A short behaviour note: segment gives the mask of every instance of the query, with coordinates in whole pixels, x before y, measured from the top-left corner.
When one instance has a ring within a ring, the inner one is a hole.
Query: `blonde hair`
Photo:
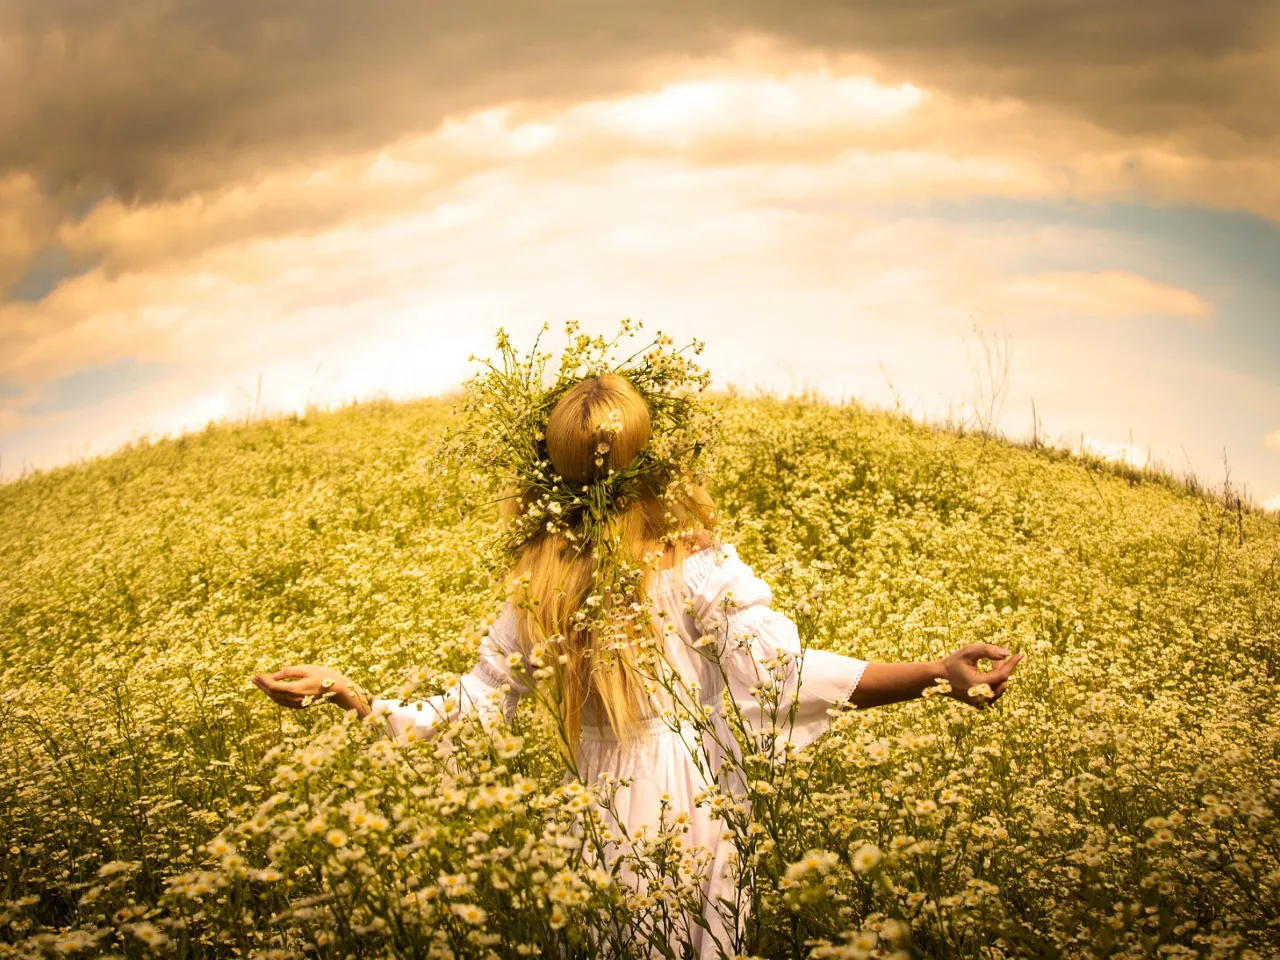
[[[595,558],[562,532],[544,532],[523,548],[508,578],[516,577],[516,616],[519,641],[526,658],[540,647],[546,651],[542,658],[552,670],[550,693],[567,746],[575,749],[580,736],[583,710],[591,696],[615,735],[626,740],[651,710],[637,656],[637,636],[617,647],[574,619],[592,587]],[[624,376],[608,373],[587,377],[570,387],[553,409],[546,427],[546,449],[554,472],[570,483],[585,483],[625,468],[648,444],[653,426],[647,403]],[[678,576],[688,549],[686,539],[715,527],[717,518],[714,502],[700,485],[690,485],[690,491],[665,504],[658,490],[642,488],[641,495],[616,513],[607,534],[618,546],[626,560],[644,567],[639,589],[641,603],[650,595],[656,570],[644,561],[660,557],[670,542],[674,556],[673,576]],[[519,515],[533,500],[532,491],[511,491],[514,495],[503,501],[505,516]],[[660,624],[649,625],[661,651]]]

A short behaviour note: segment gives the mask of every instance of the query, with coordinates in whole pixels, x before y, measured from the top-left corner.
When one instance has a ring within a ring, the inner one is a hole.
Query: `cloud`
[[[1151,461],[1151,451],[1146,445],[1104,440],[1093,437],[1084,437],[1078,446],[1081,451],[1093,454],[1107,460],[1139,467],[1148,466]]]
[[[1027,311],[1061,316],[1067,318],[1083,316],[1110,318],[1157,316],[1178,318],[1196,327],[1206,329],[1210,326],[1214,310],[1211,304],[1195,293],[1123,271],[1110,270],[1094,272],[1072,271],[1051,271],[1028,276],[1018,276],[997,282],[991,292],[1007,311]]]
[[[755,354],[775,334],[769,316],[812,314],[820,331],[823,317],[842,316],[839,343],[889,344],[881,323],[955,316],[940,277],[971,269],[977,246],[959,230],[926,222],[887,224],[789,208],[775,197],[859,182],[869,196],[892,187],[867,158],[840,158],[829,167],[797,172],[772,167],[700,168],[675,159],[634,160],[552,177],[520,166],[498,167],[458,179],[436,177],[437,146],[415,142],[370,164],[314,172],[318,181],[328,183],[338,213],[322,228],[268,231],[271,213],[292,197],[298,182],[285,177],[198,209],[184,201],[129,210],[108,208],[86,221],[82,236],[97,235],[99,266],[64,282],[41,302],[0,304],[0,378],[36,386],[129,357],[140,364],[172,363],[202,370],[209,382],[279,365],[307,344],[319,352],[273,377],[296,401],[316,364],[343,369],[349,395],[395,385],[425,393],[461,378],[466,354],[486,348],[486,331],[503,322],[531,322],[590,312],[602,320],[623,311],[680,321],[696,332],[699,315],[709,329],[729,330],[720,347],[725,367],[739,377],[788,385],[794,375]],[[405,187],[400,202],[356,216],[343,214],[387,176]],[[790,337],[786,356],[833,356],[829,332]],[[443,357],[451,375],[407,373],[418,355]],[[848,392],[849,363],[825,371],[804,371]],[[26,413],[26,429],[51,422],[32,413],[36,397],[25,394],[11,406]],[[874,386],[883,380],[874,358],[863,358],[859,382]],[[441,330],[468,332],[452,354],[442,348]],[[341,389],[322,380],[315,400]],[[948,165],[939,157],[929,168],[933,179]],[[739,336],[743,324],[756,330],[748,340]]]
[[[666,162],[658,169],[623,167],[568,180],[525,183],[517,170],[497,172],[459,184],[423,209],[323,231],[220,247],[190,260],[110,277],[100,269],[73,280],[36,310],[80,304],[76,318],[50,346],[27,356],[44,379],[70,363],[105,365],[118,355],[181,365],[181,374],[129,389],[78,411],[10,418],[0,399],[3,463],[11,473],[25,462],[60,463],[69,449],[102,452],[143,432],[198,428],[210,417],[235,416],[249,410],[261,375],[264,407],[288,410],[382,394],[405,397],[439,392],[466,375],[468,354],[488,355],[499,324],[527,345],[537,324],[577,316],[590,329],[609,331],[624,314],[683,338],[701,336],[718,386],[814,387],[828,394],[891,404],[895,388],[909,409],[936,417],[961,406],[972,388],[965,348],[971,312],[958,297],[955,278],[970,278],[969,296],[977,301],[1026,239],[1023,225],[973,228],[921,218],[883,222],[737,202],[738,180],[722,181],[716,171],[673,171]],[[1181,464],[1180,442],[1211,469],[1221,449],[1221,419],[1199,425],[1187,414],[1218,396],[1234,411],[1243,407],[1232,383],[1192,389],[1185,370],[1165,370],[1163,357],[1134,366],[1132,355],[1101,348],[1096,340],[1039,340],[1014,333],[1013,389],[1002,426],[1013,432],[1030,421],[1025,397],[1035,396],[1041,419],[1101,437],[1123,437],[1131,426],[1141,445],[1169,450],[1168,461]],[[1087,232],[1069,241],[1092,251],[1097,239]],[[662,192],[641,189],[663,174],[671,178]],[[1280,398],[1274,389],[1258,399],[1269,411]],[[1239,476],[1266,476],[1234,461]]]
[[[1125,380],[1133,358],[1052,340],[1063,319],[1094,318],[1090,335],[1145,328],[1124,318],[1161,318],[1165,333],[1218,337],[1231,290],[1161,274],[1159,263],[1116,260],[1116,237],[1037,224],[949,223],[924,213],[939,200],[1218,205],[1280,218],[1274,111],[1259,109],[1275,32],[1251,5],[1171,11],[1149,0],[1119,8],[1089,1],[1023,14],[1006,6],[888,5],[593,6],[589,18],[560,5],[434,7],[394,0],[356,11],[331,2],[123,2],[110,11],[86,0],[53,0],[21,14],[0,10],[0,212],[0,374],[14,389],[0,397],[0,429],[51,456],[79,429],[105,441],[133,423],[175,424],[234,407],[259,372],[281,406],[388,391],[430,393],[464,374],[460,358],[487,346],[490,330],[577,315],[604,326],[624,311],[709,338],[723,379],[889,399],[885,372],[918,410],[936,412],[970,388],[961,341],[975,314],[1018,322],[1026,393],[1077,412],[1092,436],[1124,436],[1114,412],[1159,394],[1168,418],[1193,401],[1165,389],[1152,369]],[[47,409],[53,381],[127,361],[200,370],[116,394],[77,414]],[[21,280],[34,302],[3,302]],[[1260,407],[1275,396],[1266,383],[1255,391]]]
[[[1280,123],[1269,94],[1280,80],[1280,16],[1272,5],[1242,0],[1170,10],[1161,0],[1014,6],[987,0],[958,7],[938,0],[902,5],[867,1],[797,7],[779,2],[592,4],[482,0],[456,7],[392,0],[356,9],[330,0],[124,0],[107,8],[87,0],[47,0],[0,10],[0,177],[34,177],[42,206],[83,246],[124,208],[187,201],[219,203],[294,171],[339,165],[430,134],[453,120],[514,108],[524,150],[541,151],[556,132],[536,120],[584,104],[605,104],[600,115],[567,117],[571,127],[599,126],[583,146],[629,143],[637,151],[692,149],[695,162],[814,161],[836,148],[913,157],[1031,169],[1052,177],[1060,195],[1218,204],[1280,218],[1280,184],[1273,177]],[[315,210],[304,200],[261,211],[258,221],[267,230],[310,230],[342,218],[341,202],[314,183],[296,195],[321,197]],[[25,273],[42,242],[0,243],[0,297]],[[0,233],[40,236],[20,202],[0,192]],[[230,225],[215,218],[185,234],[184,248],[210,242]],[[104,198],[116,203],[80,230],[77,220]],[[766,76],[707,80],[741,71],[744,63]],[[840,77],[835,83],[812,79],[825,70]],[[905,113],[918,116],[914,125],[891,122]],[[394,195],[364,196],[376,207]]]
[[[672,160],[675,177],[697,168],[712,169],[756,202],[808,204],[886,203],[991,196],[1101,200],[1129,197],[1134,192],[1133,153],[1089,129],[1058,130],[1035,136],[1027,131],[1035,125],[1024,104],[961,101],[905,84],[886,86],[865,75],[840,75],[823,68],[767,74],[731,59],[716,66],[725,73],[665,84],[650,92],[582,102],[532,116],[516,103],[451,118],[433,133],[408,136],[368,151],[331,158],[323,163],[283,165],[254,179],[206,192],[141,205],[110,199],[57,229],[57,241],[77,263],[101,263],[111,274],[194,257],[219,246],[323,231],[349,220],[369,221],[419,209],[466,179],[515,167],[535,179],[580,176],[611,165]],[[1146,188],[1156,199],[1178,196],[1186,178],[1163,181],[1149,174]],[[1272,203],[1280,216],[1280,187],[1268,176],[1252,196],[1255,203]]]
[[[481,0],[458,7],[393,0],[356,9],[330,0],[185,0],[173,3],[131,0],[106,7],[83,0],[48,0],[0,12],[0,88],[12,91],[0,116],[0,168],[43,171],[59,184],[101,179],[127,199],[151,199],[208,187],[288,162],[360,151],[439,124],[445,118],[513,100],[562,104],[651,87],[655,72],[716,55],[738,40],[875,63],[879,77],[981,98],[1014,98],[1041,109],[1081,118],[1132,139],[1195,145],[1198,151],[1239,156],[1269,153],[1280,126],[1268,94],[1277,76],[1277,17],[1270,5],[1244,0],[1172,9],[1159,0],[1014,6],[987,0],[959,7],[937,0],[898,6],[869,0],[842,4],[726,3],[506,3]]]
[[[877,205],[982,195],[1051,199],[1061,187],[1061,162],[1048,167],[1033,157],[966,152],[923,142],[939,98],[918,89],[817,70],[772,76],[739,70],[727,76],[659,87],[655,92],[575,104],[533,120],[505,107],[450,119],[437,131],[313,167],[295,166],[210,194],[135,206],[109,200],[57,231],[57,242],[78,262],[96,264],[89,272],[67,279],[39,303],[0,303],[0,376],[36,383],[125,357],[214,363],[271,334],[280,345],[299,334],[298,317],[363,315],[362,304],[408,295],[430,299],[443,286],[474,302],[459,277],[476,278],[484,261],[512,265],[478,283],[518,284],[522,269],[566,270],[574,258],[586,258],[627,285],[631,269],[671,279],[710,256],[717,271],[732,265],[796,289],[836,290],[852,304],[874,304],[886,316],[1000,316],[1045,318],[1171,316],[1198,327],[1210,323],[1214,308],[1199,295],[1128,271],[1050,272],[1008,277],[1024,234],[943,227],[901,213],[896,223],[872,212]],[[1019,112],[985,106],[977,111],[983,121],[1018,123]],[[551,267],[527,268],[528,262],[556,258]],[[766,145],[773,122],[783,131]]]
[[[810,385],[829,393],[892,402],[887,375],[912,409],[938,416],[972,388],[963,345],[974,311],[1015,302],[999,285],[1028,242],[1025,224],[953,224],[921,216],[882,217],[820,202],[826,196],[871,200],[934,194],[949,180],[961,194],[977,182],[1036,190],[1035,172],[924,154],[880,157],[841,151],[825,164],[692,165],[675,155],[635,158],[553,174],[592,132],[565,120],[532,156],[549,167],[481,163],[471,176],[440,175],[447,155],[463,148],[505,156],[507,134],[521,143],[523,125],[460,119],[441,143],[416,138],[366,161],[311,172],[338,212],[325,225],[294,231],[264,229],[303,180],[281,176],[198,209],[184,201],[99,214],[102,262],[35,303],[0,305],[0,377],[34,388],[89,368],[124,362],[186,370],[164,396],[174,411],[233,410],[229,384],[246,391],[260,372],[273,405],[288,408],[387,391],[403,397],[440,390],[464,377],[469,352],[487,353],[490,331],[576,316],[604,327],[626,314],[705,338],[719,380],[788,390]],[[1133,274],[1110,286],[1086,274],[1061,278],[1031,275],[1071,304],[1107,316],[1166,302],[1191,310],[1179,292]],[[41,394],[28,392],[3,403],[10,430],[46,431],[51,444],[72,428],[68,419],[38,413]],[[121,428],[94,427],[96,439],[114,436],[161,395],[150,389],[144,399],[125,394],[92,408],[95,423],[106,409],[120,411]],[[403,186],[402,201],[353,216],[363,198],[389,182]],[[1027,324],[1053,318],[1024,288],[1017,315]],[[1056,239],[1060,250],[1106,250],[1093,233]],[[146,414],[145,422],[186,423],[190,417],[164,410]],[[1035,395],[1052,405],[1053,392],[1041,388]],[[1066,367],[1060,348],[1043,347]],[[202,224],[218,225],[194,240]]]
[[[375,147],[412,132],[431,130],[447,117],[513,99],[562,102],[627,87],[658,57],[707,51],[719,41],[719,30],[679,17],[691,30],[683,41],[659,9],[627,7],[574,12],[561,4],[476,2],[458,8],[396,0],[355,8],[329,0],[180,0],[174,3],[132,0],[106,8],[84,0],[52,0],[38,5],[0,8],[0,88],[9,91],[0,114],[0,169],[38,170],[61,190],[89,183],[105,183],[126,202],[167,198],[237,182],[292,162],[314,162]]]
[[[625,139],[657,142],[683,149],[711,140],[803,140],[807,145],[815,137],[839,131],[847,137],[904,118],[924,101],[928,93],[910,84],[884,85],[867,76],[841,76],[822,71],[793,73],[785,75],[721,76],[665,84],[660,90],[607,101],[592,101],[569,110],[567,120]]]
[[[1265,510],[1280,512],[1280,494],[1261,501],[1261,507]]]
[[[405,163],[382,151],[336,161],[318,168],[291,167],[278,170],[251,183],[239,184],[212,194],[192,195],[164,203],[129,205],[113,199],[99,204],[84,219],[64,225],[58,232],[58,242],[81,260],[99,261],[111,273],[196,258],[204,252],[249,241],[319,233],[347,221],[383,217],[421,206],[436,188],[437,172],[430,163]]]
[[[687,75],[638,92],[548,106],[517,99],[476,111],[453,113],[431,132],[414,132],[364,149],[335,137],[322,157],[275,156],[249,177],[230,159],[208,183],[193,181],[166,198],[158,185],[151,200],[76,195],[85,209],[72,217],[27,174],[10,176],[8,195],[0,186],[0,294],[30,272],[50,242],[69,268],[31,285],[42,295],[51,283],[97,262],[113,273],[196,256],[219,245],[321,231],[347,220],[388,217],[417,208],[464,179],[517,164],[536,177],[564,177],[613,164],[671,158],[685,165],[720,169],[724,177],[759,178],[756,195],[800,203],[958,199],[977,196],[1103,201],[1141,197],[1153,203],[1189,202],[1235,205],[1280,217],[1280,182],[1271,176],[1271,162],[1179,152],[1168,146],[1135,143],[1077,119],[1045,114],[1021,100],[964,98],[904,82],[880,82],[867,73],[840,73],[811,52],[781,53],[776,45],[747,41],[706,59],[667,68]],[[847,60],[848,68],[871,69],[860,60]],[[761,68],[776,60],[777,73]]]
[[[821,72],[778,78],[758,75],[662,87],[657,93],[582,103],[534,121],[519,122],[510,106],[449,120],[434,134],[409,137],[367,153],[335,159],[320,166],[294,166],[211,193],[142,205],[110,200],[97,205],[85,218],[61,226],[57,241],[80,262],[100,262],[110,273],[195,257],[205,251],[244,241],[319,232],[352,219],[366,222],[418,210],[464,181],[498,169],[521,169],[528,178],[549,179],[586,175],[614,164],[642,164],[671,159],[668,176],[689,176],[700,167],[719,171],[715,178],[769,202],[821,200],[823,195],[887,202],[905,198],[965,197],[976,192],[1047,197],[1059,186],[1059,179],[1036,164],[995,155],[955,155],[922,145],[903,122],[925,95],[910,87],[883,87],[864,77],[840,77]],[[869,128],[896,128],[902,136],[873,145],[858,140]]]
[[[41,191],[35,177],[26,173],[0,174],[0,297],[25,275],[32,260],[51,241],[56,224],[54,208]]]

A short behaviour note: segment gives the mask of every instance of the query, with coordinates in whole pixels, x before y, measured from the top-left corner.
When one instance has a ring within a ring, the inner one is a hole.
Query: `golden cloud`
[[[1154,281],[1146,277],[1123,271],[1108,270],[1095,272],[1073,271],[1052,271],[1002,280],[993,286],[992,293],[1011,310],[1066,316],[1114,318],[1156,316],[1179,318],[1198,328],[1209,329],[1215,309],[1210,303],[1191,291]]]

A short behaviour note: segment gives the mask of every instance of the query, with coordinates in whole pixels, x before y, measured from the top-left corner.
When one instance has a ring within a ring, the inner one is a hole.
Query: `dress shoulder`
[[[832,709],[844,709],[861,678],[867,661],[805,646],[796,623],[784,613],[772,608],[773,593],[768,583],[740,558],[732,545],[727,545],[690,575],[691,590],[687,610],[696,617],[701,635],[714,637],[706,646],[713,650],[739,717],[752,736],[772,736],[789,741],[796,750],[808,745],[830,726]]]
[[[749,607],[768,606],[773,600],[772,590],[766,581],[756,575],[752,567],[741,559],[734,544],[723,543],[712,549],[701,552],[686,560],[685,584],[688,592],[687,604],[694,615],[707,624],[715,623]]]

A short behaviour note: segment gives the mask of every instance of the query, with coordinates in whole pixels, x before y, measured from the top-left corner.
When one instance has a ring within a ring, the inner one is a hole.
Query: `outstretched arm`
[[[260,674],[254,677],[254,683],[279,705],[295,709],[326,701],[355,712],[361,720],[373,715],[386,721],[385,728],[392,737],[407,736],[410,729],[419,739],[432,736],[440,723],[452,720],[463,710],[472,710],[486,716],[498,713],[513,714],[517,698],[529,691],[522,677],[514,675],[512,657],[515,650],[515,615],[509,601],[495,622],[482,628],[477,660],[473,667],[443,694],[409,703],[396,699],[373,699],[348,678],[331,668],[315,665],[289,666],[273,674]]]
[[[950,687],[949,696],[976,707],[983,707],[999,698],[1005,691],[1008,678],[1023,658],[1023,653],[1014,654],[1007,648],[975,642],[939,660],[924,662],[868,663],[849,700],[855,707],[866,708],[916,699],[938,679],[946,680]],[[978,661],[985,658],[996,663],[992,670],[984,673],[977,669]],[[986,683],[990,691],[989,697],[979,688]]]
[[[340,673],[330,668],[316,665],[298,665],[286,667],[270,675],[263,673],[253,677],[253,682],[278,704],[298,710],[324,698],[346,710],[354,710],[362,721],[372,711],[368,695],[356,684]]]
[[[449,722],[466,708],[486,716],[501,712],[509,715],[523,688],[518,689],[482,660],[444,693],[408,704],[397,699],[373,699],[356,684],[338,672],[324,666],[304,665],[286,667],[272,675],[258,674],[253,680],[273,701],[288,708],[299,709],[326,701],[348,710],[353,710],[362,721],[373,713],[386,721],[385,731],[392,737],[405,737],[410,730],[420,739],[430,738],[442,722]]]

